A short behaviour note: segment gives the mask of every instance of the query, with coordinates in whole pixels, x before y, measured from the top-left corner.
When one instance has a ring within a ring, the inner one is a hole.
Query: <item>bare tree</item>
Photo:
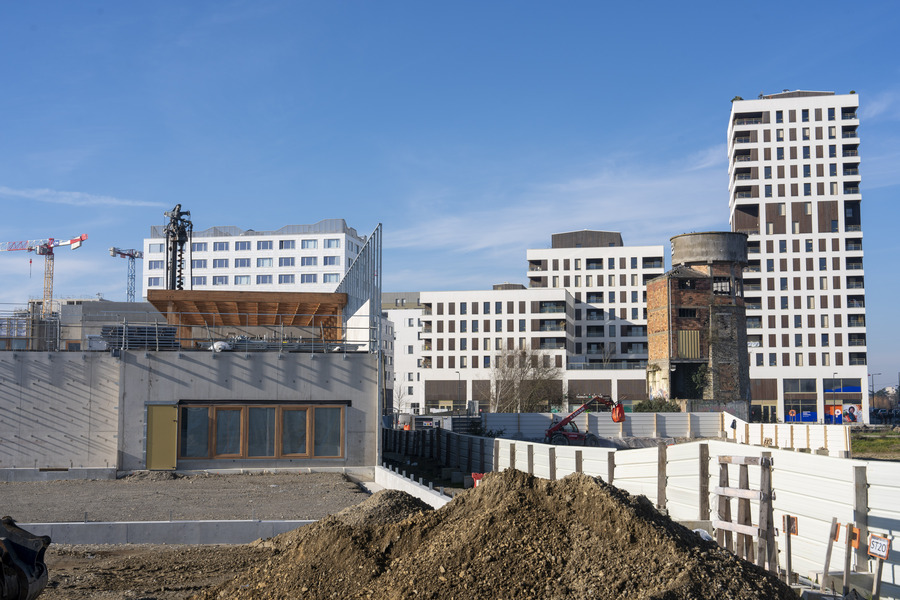
[[[490,412],[536,412],[549,411],[551,404],[562,402],[562,370],[554,365],[554,358],[550,353],[533,350],[520,349],[503,351],[494,357],[495,361],[491,373],[491,383]]]
[[[405,386],[401,385],[394,389],[394,408],[400,413],[410,412],[409,407],[410,402],[407,398]]]

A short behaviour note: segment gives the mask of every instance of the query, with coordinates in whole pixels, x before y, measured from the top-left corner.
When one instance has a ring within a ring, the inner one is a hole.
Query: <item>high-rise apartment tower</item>
[[[861,214],[858,96],[808,91],[787,91],[751,100],[733,99],[728,131],[730,218],[731,230],[748,234],[748,263],[744,278],[753,413],[762,420],[837,422],[857,413],[868,414],[868,399],[862,392],[867,377],[865,303]]]

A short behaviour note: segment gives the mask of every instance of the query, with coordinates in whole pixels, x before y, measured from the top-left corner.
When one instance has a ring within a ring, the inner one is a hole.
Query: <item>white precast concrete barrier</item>
[[[798,534],[792,538],[792,570],[805,576],[822,572],[832,517],[844,524],[855,523],[865,541],[869,532],[892,538],[891,555],[883,571],[882,598],[900,598],[900,543],[893,538],[900,535],[900,463],[858,460],[816,454],[807,449],[803,451],[742,444],[732,441],[710,440],[666,446],[624,450],[553,445],[519,440],[481,438],[438,430],[429,449],[446,466],[465,472],[482,463],[486,472],[512,467],[539,477],[558,479],[576,471],[599,477],[632,494],[643,494],[677,521],[705,521],[716,514],[718,499],[713,490],[719,483],[719,456],[759,456],[766,451],[773,458],[772,477],[775,526],[781,531],[783,516],[789,514],[798,518]],[[808,426],[826,431],[829,452],[846,453],[836,440],[842,440],[843,426]],[[852,556],[854,568],[865,573],[873,571],[864,544]],[[844,536],[832,549],[831,570],[839,570],[844,562]],[[760,467],[749,466],[749,488],[760,489]],[[739,469],[734,465],[728,469],[729,487],[739,487]],[[743,429],[740,421],[732,431],[730,415],[717,414],[716,421],[726,419],[729,433]],[[752,523],[759,524],[759,502],[751,501]],[[416,432],[388,433],[394,444],[402,445],[397,438]],[[737,500],[732,500],[732,514],[737,515]],[[783,532],[776,542],[784,549]],[[778,438],[782,443],[791,441],[780,433]],[[798,439],[807,440],[795,431],[795,449]],[[812,446],[818,442],[810,436]]]

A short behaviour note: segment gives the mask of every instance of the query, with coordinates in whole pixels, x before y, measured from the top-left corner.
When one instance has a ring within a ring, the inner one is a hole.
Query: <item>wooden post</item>
[[[549,470],[549,481],[556,481],[556,449],[554,446],[550,446],[548,450]]]
[[[823,590],[825,589],[830,565],[834,540],[838,533],[838,522],[836,517],[833,517],[830,529],[827,546],[821,586]]]
[[[851,568],[851,557],[853,553],[852,542],[854,524],[849,522],[846,526],[846,536],[845,559],[843,575],[842,596],[846,596],[849,592],[849,580]],[[863,546],[861,542],[859,546]]]
[[[794,449],[795,445],[794,444],[794,424],[790,425],[789,436],[789,447],[790,449]]]
[[[516,444],[511,442],[510,447],[510,455],[509,460],[511,469],[516,469]]]
[[[479,472],[484,473],[485,471],[485,439],[480,437],[479,442]]]
[[[772,497],[771,468],[772,463],[771,452],[762,452],[760,460],[760,495],[761,493],[759,524],[760,534],[757,557],[757,564],[762,567],[768,562],[768,570],[777,574],[777,557],[776,542],[774,534],[774,514]]]
[[[717,516],[720,521],[731,522],[731,514],[730,497],[720,494],[717,498]],[[733,551],[732,532],[729,530],[717,529],[717,543],[729,551]],[[729,487],[728,467],[727,463],[719,463],[719,487],[724,488]]]
[[[854,491],[854,496],[853,519],[855,525],[859,530],[859,546],[855,551],[856,556],[855,569],[858,572],[868,572],[868,557],[866,543],[869,537],[868,533],[867,516],[868,515],[867,470],[865,466],[858,466],[853,469]]]
[[[745,423],[744,439],[743,443],[745,444],[749,444],[750,442],[750,425],[749,423]]]
[[[791,529],[791,516],[786,514],[785,518],[787,526],[784,528],[785,538],[785,551],[786,555],[785,560],[785,581],[789,586],[792,583],[791,578],[792,569],[791,558],[791,540],[792,536]]]
[[[500,440],[495,438],[493,444],[493,455],[492,459],[493,465],[493,471],[498,473],[499,469],[500,445]]]
[[[532,443],[527,446],[527,471],[529,475],[534,475],[534,447]]]
[[[738,532],[737,537],[737,556],[746,560],[752,561],[752,536]],[[752,520],[750,514],[750,499],[746,498],[738,498],[738,523],[742,525],[752,525]],[[749,469],[747,464],[741,464],[739,467],[739,482],[738,487],[741,489],[750,489],[749,482]]]
[[[615,471],[615,452],[614,451],[607,453],[607,483],[612,484],[614,479]]]
[[[700,479],[698,504],[699,510],[699,520],[709,520],[710,516],[709,493],[709,453],[708,444],[702,442],[699,446],[699,475]]]
[[[883,567],[883,561],[880,557],[876,559],[876,569],[874,575],[873,585],[872,592],[872,600],[879,600],[880,596],[880,591]]]
[[[657,488],[657,507],[663,511],[666,507],[666,498],[667,476],[666,472],[667,462],[667,447],[665,441],[658,441],[658,459]]]
[[[658,432],[658,421],[659,413],[654,412],[653,414],[652,412],[653,418],[653,437],[655,438],[659,437]]]
[[[575,473],[582,473],[582,450],[575,450]]]

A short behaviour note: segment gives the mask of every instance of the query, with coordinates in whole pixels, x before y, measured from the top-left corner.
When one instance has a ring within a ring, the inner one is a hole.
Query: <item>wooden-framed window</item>
[[[193,403],[179,406],[179,423],[178,458],[183,459],[211,459],[344,458],[344,433],[345,405],[277,405],[261,404],[245,405]]]

